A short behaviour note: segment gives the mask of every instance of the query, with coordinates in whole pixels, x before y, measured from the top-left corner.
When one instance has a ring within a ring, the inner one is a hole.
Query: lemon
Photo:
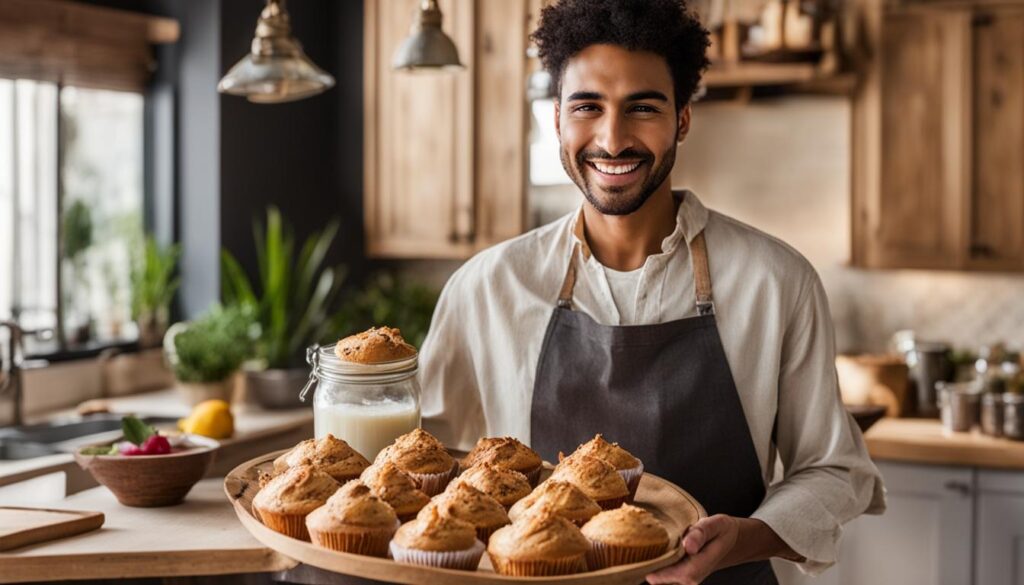
[[[189,416],[178,421],[178,426],[181,431],[204,436],[215,439],[229,438],[234,433],[234,421],[228,402],[221,400],[207,400],[196,405]]]

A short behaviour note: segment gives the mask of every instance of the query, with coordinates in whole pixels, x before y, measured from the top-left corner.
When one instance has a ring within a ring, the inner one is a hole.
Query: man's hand
[[[665,584],[696,585],[700,583],[719,567],[735,546],[739,535],[739,519],[721,513],[698,521],[688,529],[683,538],[681,545],[685,552],[682,560],[678,563],[647,576],[646,581],[652,585]]]
[[[653,585],[665,584],[698,585],[714,571],[738,564],[780,556],[796,560],[797,556],[763,521],[718,514],[700,520],[689,528],[683,538],[681,545],[684,550],[684,556],[680,562],[647,576],[646,581]]]

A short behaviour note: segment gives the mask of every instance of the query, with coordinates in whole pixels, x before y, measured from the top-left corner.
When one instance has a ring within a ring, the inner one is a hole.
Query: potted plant
[[[260,367],[246,370],[246,390],[250,397],[263,406],[271,408],[286,408],[302,405],[298,396],[309,375],[309,369],[305,362],[306,347],[323,341],[329,333],[337,312],[338,296],[344,276],[343,266],[324,267],[324,260],[338,230],[338,222],[332,221],[321,231],[312,233],[300,248],[296,248],[294,235],[274,206],[267,210],[266,225],[254,224],[254,233],[259,265],[259,281],[253,284],[234,257],[226,249],[222,253],[222,294],[224,302],[230,305],[253,306],[260,331],[257,345]]]
[[[235,374],[243,362],[252,356],[254,337],[252,315],[247,307],[237,306],[226,308],[216,307],[198,320],[188,323],[178,323],[168,331],[165,348],[177,382],[177,386],[191,405],[210,399],[230,401]]]
[[[180,253],[180,245],[175,244],[164,247],[159,246],[153,237],[149,236],[145,240],[141,253],[134,258],[130,272],[132,317],[136,322],[138,327],[139,345],[143,347],[154,347],[159,345],[165,334],[169,320],[169,306],[181,281],[173,275]]]

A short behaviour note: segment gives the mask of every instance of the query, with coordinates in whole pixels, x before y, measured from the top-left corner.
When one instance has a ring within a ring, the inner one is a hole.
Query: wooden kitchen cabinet
[[[1014,6],[980,7],[963,2],[938,5],[919,3],[886,4],[881,0],[862,0],[858,6],[862,18],[866,59],[862,63],[863,80],[854,97],[852,115],[852,264],[869,268],[916,268],[1024,271],[1024,12]]]
[[[525,205],[527,106],[525,91],[528,0],[441,0],[445,31],[454,39],[465,69],[455,73],[406,73],[391,70],[393,51],[407,35],[419,0],[365,0],[364,122],[365,162],[364,204],[367,253],[373,257],[412,258],[464,258],[481,249],[525,231]]]

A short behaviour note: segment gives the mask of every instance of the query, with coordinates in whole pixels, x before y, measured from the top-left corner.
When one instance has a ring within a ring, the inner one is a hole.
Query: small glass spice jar
[[[1012,393],[1003,393],[1004,409],[1003,431],[1005,437],[1016,440],[1024,440],[1024,394]]]
[[[315,437],[320,438],[329,433],[348,442],[351,447],[372,461],[382,449],[390,444],[398,437],[419,427],[421,422],[420,399],[420,387],[417,380],[418,354],[392,361],[368,364],[343,361],[338,358],[332,345],[314,346],[307,349],[307,361],[311,367],[310,377],[301,395],[303,401],[312,385],[316,385],[313,400]]]
[[[1002,393],[984,392],[981,398],[981,429],[984,434],[996,437],[1002,437],[1003,433],[1005,406],[1004,398]]]

